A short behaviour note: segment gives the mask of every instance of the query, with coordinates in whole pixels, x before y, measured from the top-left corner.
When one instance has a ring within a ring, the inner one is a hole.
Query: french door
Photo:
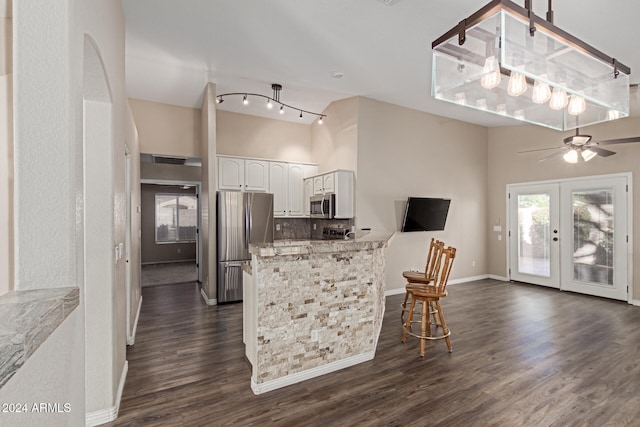
[[[630,256],[628,238],[629,176],[617,175],[545,183],[508,186],[509,200],[509,279],[614,299],[627,300],[630,280],[627,268]]]

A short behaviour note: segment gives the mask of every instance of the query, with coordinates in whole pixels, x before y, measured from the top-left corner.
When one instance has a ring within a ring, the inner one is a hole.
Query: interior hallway
[[[181,262],[154,264],[148,264],[142,265],[141,272],[141,277],[142,287],[173,284],[179,284],[194,283],[197,279],[197,271],[195,262],[190,261],[186,262]]]
[[[155,286],[143,289],[143,303],[135,346],[128,348],[129,369],[118,419],[109,426],[245,426],[266,425],[289,426],[324,426],[527,425],[636,425],[640,414],[640,309],[624,303],[529,285],[487,280],[450,286],[443,308],[452,333],[453,353],[448,353],[444,342],[428,343],[425,359],[418,357],[418,341],[409,337],[406,345],[401,344],[400,305],[403,295],[388,296],[384,321],[375,360],[258,396],[250,391],[251,368],[245,359],[242,338],[242,305],[238,303],[208,307],[202,300],[196,285]]]

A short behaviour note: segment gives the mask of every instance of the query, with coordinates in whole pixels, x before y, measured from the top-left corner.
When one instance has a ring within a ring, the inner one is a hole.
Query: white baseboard
[[[140,297],[136,315],[135,320],[134,318],[133,330],[130,337],[129,335],[127,338],[127,345],[134,345],[135,341],[136,331],[137,333],[137,327],[139,319],[142,303],[142,294]]]
[[[375,355],[375,351],[371,351],[362,354],[314,368],[306,370],[302,372],[291,374],[274,380],[261,383],[255,383],[253,377],[251,380],[251,388],[254,394],[258,395],[267,392],[290,385],[333,372],[368,361],[373,359]]]
[[[86,426],[91,427],[113,421],[117,418],[125,382],[128,371],[128,361],[125,361],[121,375],[117,393],[115,400],[115,405],[112,407],[88,413],[85,415]]]
[[[488,277],[490,279],[492,279],[502,281],[509,281],[509,279],[508,278],[503,276],[493,275],[490,274]]]
[[[492,279],[508,281],[506,278],[502,278],[498,276],[489,275],[485,274],[486,275],[481,275],[462,278],[449,280],[448,285],[452,285],[480,280],[487,279]],[[405,287],[404,286],[395,289],[385,290],[385,297],[394,295],[403,294],[405,293]]]
[[[635,306],[640,306],[640,300],[634,299],[632,301],[631,299],[631,304]]]
[[[204,289],[202,287],[201,290],[201,294],[206,304],[211,306],[212,305],[217,305],[217,299],[209,299]]]

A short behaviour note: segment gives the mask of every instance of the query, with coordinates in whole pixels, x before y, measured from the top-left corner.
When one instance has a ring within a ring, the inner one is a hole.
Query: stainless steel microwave
[[[323,195],[312,196],[310,200],[310,217],[312,218],[333,219],[335,214],[335,194],[327,194]]]

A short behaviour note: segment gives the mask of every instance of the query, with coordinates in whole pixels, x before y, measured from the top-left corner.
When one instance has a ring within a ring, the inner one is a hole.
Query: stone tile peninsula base
[[[252,262],[244,271],[244,340],[246,347],[246,355],[252,366],[251,388],[256,395],[370,360],[374,358],[385,309],[384,282],[384,252],[391,234],[371,234],[351,240],[311,241],[289,241],[251,246]]]

